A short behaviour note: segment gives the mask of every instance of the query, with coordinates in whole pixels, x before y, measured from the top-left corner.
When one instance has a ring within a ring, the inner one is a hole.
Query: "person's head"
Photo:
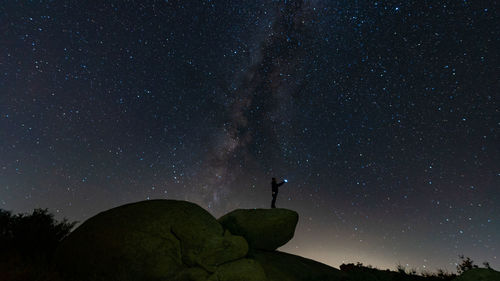
[[[273,177],[272,180],[272,182],[276,182],[276,178]]]

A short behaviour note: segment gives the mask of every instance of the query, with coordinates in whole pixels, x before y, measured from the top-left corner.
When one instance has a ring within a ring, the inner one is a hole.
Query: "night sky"
[[[165,1],[3,1],[0,5],[0,208],[16,212],[29,212],[36,208],[47,208],[59,218],[82,221],[99,212],[125,203],[156,198],[180,199],[196,202],[217,217],[236,208],[270,208],[272,176],[290,181],[281,187],[276,206],[296,210],[301,217],[293,240],[281,249],[338,267],[343,262],[359,262],[393,270],[397,264],[433,271],[440,267],[454,272],[459,253],[470,257],[479,264],[488,260],[493,268],[500,269],[500,15],[497,1],[355,1],[351,0],[257,1]]]

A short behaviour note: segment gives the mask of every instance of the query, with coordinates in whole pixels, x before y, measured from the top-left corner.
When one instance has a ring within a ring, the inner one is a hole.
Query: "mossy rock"
[[[189,267],[200,267],[209,272],[215,272],[217,266],[230,261],[240,259],[248,253],[248,244],[242,236],[235,236],[224,230],[214,217],[202,208],[195,204],[183,201],[169,200],[149,200],[125,205],[100,213],[86,221],[62,241],[56,252],[56,263],[63,274],[77,280],[154,280],[174,278],[177,273]]]
[[[283,245],[293,238],[298,219],[298,213],[292,210],[276,208],[278,209],[239,209],[231,212],[223,216],[218,220],[224,228],[229,230],[232,234],[244,236],[248,243],[250,248],[266,250],[274,250]]]
[[[456,281],[499,281],[500,279],[500,272],[496,271],[492,269],[480,268],[476,268],[478,269],[474,269],[468,270],[455,279],[453,280]]]

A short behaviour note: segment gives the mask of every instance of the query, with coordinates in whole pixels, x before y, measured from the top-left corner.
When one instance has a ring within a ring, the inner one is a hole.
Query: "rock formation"
[[[60,272],[68,280],[82,281],[99,280],[115,281],[134,280],[148,281],[159,280],[192,281],[260,281],[341,280],[343,273],[338,270],[314,261],[293,255],[279,252],[274,250],[288,242],[293,237],[299,214],[293,211],[284,209],[262,209],[236,210],[222,217],[218,220],[196,204],[183,201],[167,200],[149,200],[125,205],[100,213],[86,221],[63,240],[57,251],[55,260]]]

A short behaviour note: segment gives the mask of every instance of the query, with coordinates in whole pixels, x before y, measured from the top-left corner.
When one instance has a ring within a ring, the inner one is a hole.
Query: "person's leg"
[[[272,194],[272,199],[271,208],[276,208],[275,204],[276,202],[277,195],[274,191]]]

